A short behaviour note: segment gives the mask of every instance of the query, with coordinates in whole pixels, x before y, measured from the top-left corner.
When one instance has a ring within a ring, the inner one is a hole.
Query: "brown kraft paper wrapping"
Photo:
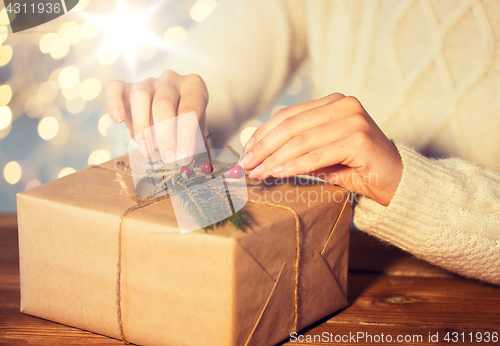
[[[170,200],[164,200],[133,211],[124,218],[122,227],[120,304],[124,334],[129,342],[146,345],[273,345],[287,338],[293,330],[294,319],[296,230],[293,214],[283,209],[249,202],[244,208],[251,218],[251,228],[243,232],[226,225],[207,232],[200,230],[180,235]],[[18,209],[21,289],[21,309],[24,313],[120,339],[119,323],[117,317],[117,266],[120,217],[125,210],[135,204],[121,189],[112,171],[93,167],[18,194]],[[301,179],[294,184],[293,179],[287,184],[248,184],[248,200],[264,201],[290,207],[299,215],[301,233],[298,296],[298,330],[303,328],[347,305],[347,263],[350,216],[351,209],[347,191],[339,187]],[[108,162],[102,167],[112,169],[114,163]]]

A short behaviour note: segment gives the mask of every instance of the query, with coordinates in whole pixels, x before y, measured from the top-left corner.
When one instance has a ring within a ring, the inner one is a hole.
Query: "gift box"
[[[347,305],[347,277],[348,243],[351,210],[348,192],[339,187],[304,178],[248,183],[248,202],[243,210],[250,216],[249,225],[243,232],[229,224],[207,231],[202,229],[184,234],[180,234],[169,198],[142,205],[130,198],[116,179],[112,161],[98,167],[86,169],[19,194],[18,201],[21,295],[21,309],[24,313],[134,343],[146,345],[273,345],[289,337],[291,332],[302,329]]]

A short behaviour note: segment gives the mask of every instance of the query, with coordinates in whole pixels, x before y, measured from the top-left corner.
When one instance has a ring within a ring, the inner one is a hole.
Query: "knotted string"
[[[139,197],[137,193],[131,190],[125,181],[124,176],[132,177],[130,165],[122,161],[118,160],[114,162],[114,168],[110,169],[99,165],[91,165],[86,168],[97,168],[109,171],[114,172],[116,176],[116,181],[120,184],[121,188],[136,204],[126,209],[120,216],[118,240],[118,254],[117,269],[116,288],[117,298],[116,305],[118,325],[121,339],[125,344],[129,344],[124,332],[121,305],[121,283],[122,261],[122,244],[123,222],[125,217],[133,211],[156,203],[170,197],[167,191],[165,190],[166,195],[160,196],[150,196],[143,198]],[[295,268],[294,287],[294,315],[293,332],[297,332],[298,322],[298,295],[299,273],[300,249],[300,220],[298,214],[293,208],[272,203],[261,201],[248,200],[248,202],[258,205],[270,207],[274,207],[289,211],[293,216],[295,224],[296,244],[296,250],[294,268]],[[148,177],[155,177],[157,173],[152,173],[145,176]]]

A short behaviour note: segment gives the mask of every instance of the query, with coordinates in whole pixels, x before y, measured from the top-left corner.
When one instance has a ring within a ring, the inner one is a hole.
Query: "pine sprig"
[[[203,228],[206,231],[212,230],[216,227],[222,226],[228,223],[232,223],[235,228],[239,230],[244,231],[249,226],[248,222],[249,218],[248,214],[246,214],[241,210],[239,210],[239,211],[227,218],[209,226]]]
[[[206,231],[213,230],[217,227],[230,223],[237,229],[243,231],[248,227],[249,216],[244,212],[238,208],[238,204],[242,202],[237,196],[231,196],[224,186],[221,186],[220,180],[216,180],[198,171],[197,168],[193,167],[194,176],[190,177],[182,176],[178,174],[170,175],[170,179],[166,179],[161,174],[162,170],[150,170],[152,183],[157,185],[161,184],[163,188],[168,190],[179,197],[183,206],[189,214],[200,225],[209,225],[202,228]],[[222,217],[229,214],[230,216],[221,220]],[[233,210],[239,211],[233,214]],[[233,204],[232,208],[229,201]]]

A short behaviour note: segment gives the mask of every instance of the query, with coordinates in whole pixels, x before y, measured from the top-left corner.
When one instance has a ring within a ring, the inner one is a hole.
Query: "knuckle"
[[[370,144],[371,140],[371,138],[370,136],[367,132],[363,131],[358,131],[352,136],[354,136],[355,144],[358,147],[365,147]]]
[[[166,71],[162,72],[161,77],[162,78],[168,79],[171,78],[179,76],[177,73],[172,70],[164,70]]]
[[[132,90],[130,95],[132,99],[143,98],[149,98],[150,94],[150,90],[146,86],[140,85],[139,85]]]
[[[183,78],[187,81],[191,83],[202,84],[204,84],[204,82],[201,76],[197,74],[190,74],[183,77]]]
[[[322,155],[321,150],[313,150],[307,154],[308,158],[308,160],[312,163],[318,163],[321,159]]]
[[[294,145],[297,146],[302,146],[307,143],[308,137],[306,134],[302,133],[294,137]]]
[[[154,99],[153,104],[152,106],[153,110],[163,110],[169,108],[174,108],[174,102],[170,99],[166,97],[159,97]]]
[[[345,99],[345,101],[351,103],[355,104],[359,104],[359,100],[354,96],[346,96]]]
[[[358,110],[362,108],[360,101],[355,97],[353,96],[347,96],[342,99],[342,101],[351,109]]]
[[[329,94],[326,98],[329,102],[334,102],[340,99],[345,98],[345,95],[341,93],[331,93],[333,94]]]
[[[351,115],[349,119],[351,123],[351,128],[358,130],[362,130],[364,131],[369,129],[369,125],[365,116],[361,113],[356,113],[352,115]]]
[[[289,131],[294,128],[297,122],[297,118],[294,116],[284,119],[280,124],[280,128],[284,131]]]
[[[273,117],[284,119],[287,117],[288,109],[288,107],[286,107],[279,109],[275,114],[274,112]]]

